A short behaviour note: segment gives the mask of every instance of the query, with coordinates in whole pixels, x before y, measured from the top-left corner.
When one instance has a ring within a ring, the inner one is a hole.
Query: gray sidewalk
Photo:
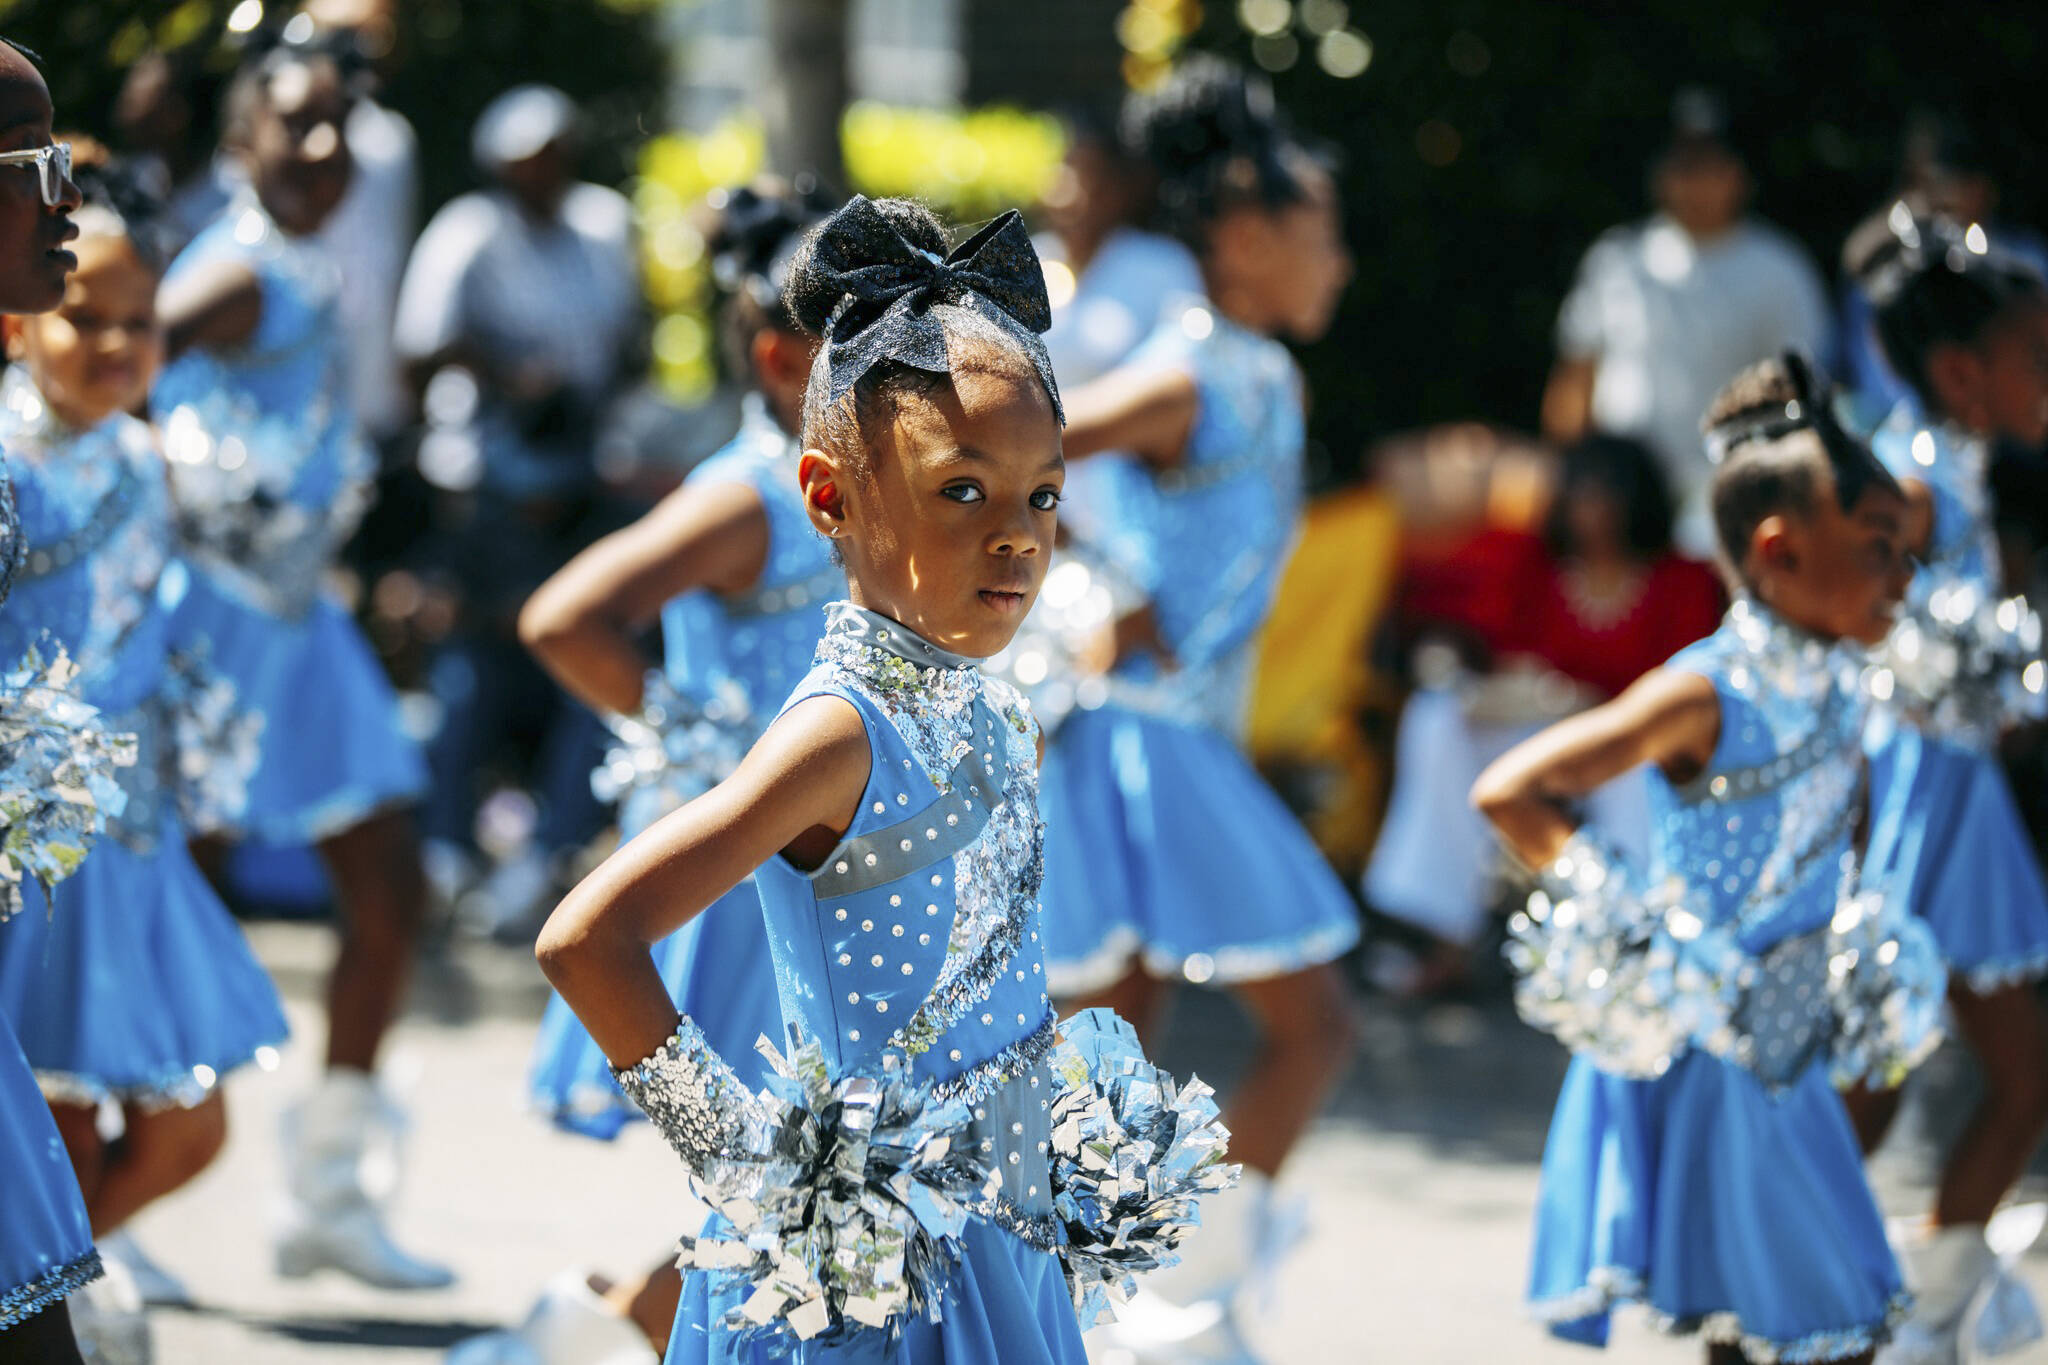
[[[194,1186],[139,1218],[136,1236],[157,1260],[186,1279],[201,1307],[155,1315],[158,1359],[166,1365],[426,1365],[462,1336],[516,1320],[542,1281],[572,1264],[624,1274],[665,1254],[688,1204],[679,1167],[643,1124],[608,1146],[557,1133],[523,1108],[522,1079],[544,990],[523,951],[463,943],[427,964],[413,1010],[395,1037],[389,1068],[412,1116],[407,1175],[397,1230],[407,1246],[451,1261],[462,1277],[454,1289],[412,1296],[373,1291],[336,1276],[282,1282],[270,1271],[265,1232],[280,1174],[274,1135],[279,1108],[302,1090],[318,1050],[313,988],[330,942],[320,928],[259,924],[251,937],[284,986],[298,1039],[278,1073],[241,1073],[229,1083],[232,1135],[225,1157]],[[1598,1363],[1600,1355],[1551,1342],[1521,1318],[1518,1296],[1542,1139],[1562,1057],[1502,1009],[1444,1005],[1414,1011],[1369,1004],[1366,1047],[1337,1101],[1292,1165],[1283,1188],[1306,1198],[1311,1228],[1255,1322],[1255,1342],[1275,1365],[1360,1361]],[[1197,996],[1177,1016],[1167,1062],[1184,1071],[1191,1054],[1219,1082],[1244,1061],[1233,1011],[1225,1002]],[[1665,1342],[1624,1317],[1609,1359],[1658,1362],[1698,1360],[1697,1345]],[[1918,1207],[1909,1186],[1922,1159],[1910,1130],[1880,1170],[1893,1204]],[[2035,1257],[2028,1278],[2048,1302],[2048,1260]],[[2048,1360],[2040,1349],[2007,1360]]]

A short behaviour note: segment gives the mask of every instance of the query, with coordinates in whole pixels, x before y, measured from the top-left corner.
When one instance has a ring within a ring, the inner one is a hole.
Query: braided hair
[[[1758,525],[1767,517],[1783,513],[1810,514],[1817,504],[1823,469],[1830,473],[1838,506],[1849,511],[1872,487],[1900,493],[1896,481],[1865,444],[1844,430],[1833,413],[1831,386],[1799,352],[1790,350],[1741,371],[1716,397],[1701,423],[1706,445],[1717,466],[1711,490],[1712,511],[1723,558],[1736,577],[1743,578],[1749,544]]]

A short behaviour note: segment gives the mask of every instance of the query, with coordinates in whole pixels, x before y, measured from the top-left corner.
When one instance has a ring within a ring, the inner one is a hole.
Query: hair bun
[[[1199,241],[1200,227],[1233,205],[1251,203],[1270,208],[1298,201],[1303,194],[1296,168],[1288,164],[1289,153],[1308,151],[1291,130],[1266,80],[1212,54],[1196,54],[1182,61],[1158,88],[1129,97],[1122,112],[1119,129],[1126,148],[1152,166],[1158,178],[1159,209],[1164,228],[1187,241]]]
[[[868,263],[854,258],[852,247],[837,234],[826,231],[834,218],[812,225],[790,261],[783,297],[792,320],[812,335],[822,334],[836,309],[848,295],[842,277]],[[867,201],[911,247],[942,257],[949,249],[944,225],[928,206],[913,200],[896,198]]]

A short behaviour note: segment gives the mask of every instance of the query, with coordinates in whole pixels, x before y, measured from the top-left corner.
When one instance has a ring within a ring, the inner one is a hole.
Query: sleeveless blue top
[[[816,666],[795,690],[789,705],[826,694],[852,704],[868,732],[872,767],[858,814],[833,852],[809,874],[775,858],[756,872],[787,1029],[794,1038],[819,1042],[834,1075],[894,1069],[939,1094],[973,1104],[975,1137],[999,1162],[1003,1188],[982,1214],[1044,1250],[1056,1245],[1049,1177],[1051,1079],[1043,1064],[1056,1032],[1038,933],[1036,895],[1042,875],[1042,830],[1037,811],[1037,727],[1025,705],[1009,687],[982,675],[972,661],[936,648],[888,618],[842,602],[832,608]]]
[[[146,853],[160,837],[179,837],[163,771],[164,720],[151,704],[164,683],[176,603],[184,589],[185,573],[176,557],[166,476],[148,425],[119,413],[87,432],[65,430],[22,369],[10,368],[0,380],[0,443],[13,453],[22,530],[32,547],[18,578],[16,609],[0,616],[0,657],[17,658],[46,634],[64,646],[79,670],[76,684],[81,698],[108,714],[110,728],[137,734],[138,762],[117,772],[128,798],[126,810],[109,825],[124,843]]]
[[[1180,467],[1107,484],[1102,522],[1113,528],[1104,551],[1135,575],[1150,595],[1164,641],[1181,667],[1167,684],[1179,698],[1171,707],[1234,735],[1240,727],[1254,639],[1268,614],[1295,532],[1303,495],[1305,425],[1298,371],[1283,344],[1235,325],[1204,299],[1179,300],[1127,363],[1133,368],[1172,368],[1186,372],[1197,386],[1197,413]],[[1127,681],[1142,684],[1158,677],[1152,661],[1138,658],[1120,670]]]
[[[320,574],[367,507],[375,463],[355,426],[348,400],[344,330],[337,323],[340,271],[315,243],[286,235],[252,199],[243,197],[194,239],[171,265],[165,281],[225,260],[256,272],[263,296],[259,321],[248,342],[229,351],[192,348],[166,367],[151,392],[151,414],[162,428],[187,549],[208,578],[248,605],[282,616],[303,616],[317,592]]]
[[[740,430],[731,441],[690,473],[687,484],[738,483],[754,489],[761,499],[769,530],[768,552],[757,583],[745,593],[729,595],[697,590],[677,597],[663,609],[664,668],[671,684],[684,696],[701,698],[721,679],[737,685],[749,704],[758,731],[810,670],[824,622],[824,606],[844,593],[844,574],[834,561],[828,541],[815,532],[804,509],[796,479],[796,442],[776,424],[759,395],[747,396]]]
[[[1753,954],[1831,921],[1856,864],[1853,840],[1864,796],[1860,736],[1864,712],[1849,651],[1797,632],[1751,601],[1737,601],[1715,634],[1675,655],[1667,667],[1700,675],[1714,684],[1722,708],[1721,732],[1712,761],[1699,776],[1680,786],[1652,773],[1653,878],[1678,877],[1703,894],[1714,924],[1732,924],[1744,949]]]

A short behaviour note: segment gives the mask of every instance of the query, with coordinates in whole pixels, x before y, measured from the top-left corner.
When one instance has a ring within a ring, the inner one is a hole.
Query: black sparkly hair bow
[[[1050,359],[1040,335],[1050,326],[1051,312],[1042,269],[1020,213],[1007,210],[943,258],[914,244],[865,196],[856,196],[824,222],[813,243],[811,266],[840,295],[822,329],[832,402],[844,398],[874,366],[886,360],[935,374],[952,373],[947,341],[942,325],[929,314],[933,305],[948,304],[975,313],[1013,338],[1032,363],[1062,424],[1065,420]]]
[[[1849,434],[1835,414],[1831,382],[1801,352],[1788,348],[1779,357],[1795,395],[1780,407],[1734,419],[1703,432],[1710,460],[1718,465],[1743,445],[1776,440],[1801,430],[1811,430],[1820,441],[1833,472],[1838,503],[1845,511],[1853,507],[1868,487],[1876,486],[1899,492],[1895,479],[1864,442]]]

